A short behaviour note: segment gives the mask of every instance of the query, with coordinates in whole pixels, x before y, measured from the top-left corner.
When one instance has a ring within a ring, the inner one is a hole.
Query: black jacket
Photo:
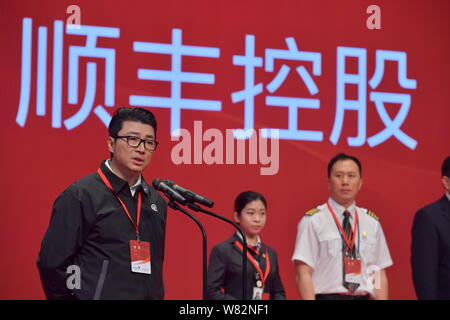
[[[208,299],[215,300],[225,300],[242,299],[242,252],[234,243],[236,240],[242,243],[240,237],[235,234],[234,236],[214,247],[211,252],[208,270],[208,283],[207,287],[208,293]],[[279,274],[278,260],[276,253],[273,249],[262,243],[261,252],[269,252],[270,272],[264,286],[264,292],[270,294],[270,299],[275,300],[279,300],[286,299],[285,292]],[[253,289],[255,285],[255,275],[256,269],[251,262],[247,259],[247,299],[252,299]],[[265,264],[263,258],[260,261],[262,267],[262,271],[265,272]]]
[[[163,198],[142,179],[142,183],[133,198],[127,182],[114,175],[102,162],[100,168],[129,210],[134,222],[136,222],[137,200],[138,191],[142,191],[142,204],[139,230],[141,241],[150,241],[151,265],[151,275],[135,273],[131,272],[130,251],[130,240],[136,240],[135,230],[122,207],[111,190],[107,188],[97,172],[79,180],[67,188],[55,201],[49,227],[42,242],[37,264],[40,274],[41,280],[47,299],[164,299],[163,270],[167,206]],[[79,267],[81,278],[81,288],[69,290],[66,281],[69,275],[74,274],[72,269],[68,269],[72,264]]]
[[[414,284],[418,299],[450,299],[450,202],[444,195],[441,199],[423,208],[416,213],[412,230],[412,253],[411,260]]]

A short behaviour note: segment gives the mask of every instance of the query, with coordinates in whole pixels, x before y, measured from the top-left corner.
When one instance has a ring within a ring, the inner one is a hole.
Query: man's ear
[[[107,144],[109,152],[113,153],[114,150],[115,140],[113,137],[109,136],[107,140]]]
[[[450,193],[450,178],[444,175],[444,176],[441,177],[441,181],[443,186],[446,191]]]

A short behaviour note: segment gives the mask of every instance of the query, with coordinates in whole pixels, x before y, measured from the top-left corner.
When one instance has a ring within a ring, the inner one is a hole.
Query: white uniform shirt
[[[332,215],[326,203],[317,207],[318,211],[302,218],[298,225],[296,244],[292,260],[302,261],[314,269],[312,278],[315,294],[342,293],[349,293],[343,285],[343,262],[342,251],[343,241],[338,228]],[[361,258],[362,272],[362,280],[355,294],[374,293],[369,283],[374,277],[371,273],[388,267],[393,264],[381,225],[378,220],[367,210],[352,204],[347,210],[351,213],[350,224],[354,231],[355,208],[358,214],[359,238],[356,234],[355,244]],[[329,197],[328,201],[342,226],[344,208]]]

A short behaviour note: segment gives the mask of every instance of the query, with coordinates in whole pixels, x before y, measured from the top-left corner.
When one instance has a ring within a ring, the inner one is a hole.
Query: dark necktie
[[[350,214],[348,211],[344,211],[343,216],[344,214],[343,224],[343,228],[346,236],[350,243],[351,243],[353,235],[353,232],[351,227],[350,218]],[[352,258],[356,258],[354,254],[355,252],[355,247],[353,246],[352,250],[347,250],[347,245],[344,240],[343,251],[344,249],[344,254],[346,253],[348,257]]]
[[[260,252],[260,246],[258,245],[248,245],[249,250],[248,251],[253,257],[256,261],[259,261],[260,257],[259,258]]]
[[[353,232],[351,227],[350,218],[350,214],[347,210],[342,214],[344,215],[343,224],[343,228],[346,236],[350,244],[352,242]],[[344,277],[343,281],[344,287],[353,292],[359,287],[359,283],[350,283],[345,281],[345,263],[343,259],[343,277]],[[356,258],[355,249],[355,244],[352,249],[353,250],[349,250],[347,249],[347,245],[344,240],[343,243],[343,258],[345,257],[349,258],[354,259]]]

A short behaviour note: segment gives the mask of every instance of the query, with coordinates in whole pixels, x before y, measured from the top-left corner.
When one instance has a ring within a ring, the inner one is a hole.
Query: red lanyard
[[[270,263],[268,251],[266,253],[266,267],[265,274],[263,274],[263,272],[259,265],[253,257],[248,251],[247,253],[247,257],[251,262],[259,273],[261,277],[262,285],[264,288],[264,284],[270,272]],[[242,251],[243,251],[243,247],[241,243],[239,241],[235,241],[235,245]],[[252,247],[247,245],[248,248],[253,251],[258,255],[261,253]]]
[[[118,200],[125,211],[136,232],[137,240],[140,241],[139,232],[138,226],[139,227],[141,209],[142,195],[140,191],[138,194],[137,215],[137,223],[135,224],[126,206],[119,196],[115,191],[109,181],[101,170],[102,169],[98,169],[98,173],[105,184],[114,194]]]
[[[329,203],[327,201],[327,204],[328,208],[332,215],[334,219],[336,224],[338,227],[345,242],[347,246],[347,251],[351,251],[353,248],[355,244],[356,235],[358,224],[358,217],[357,212],[355,207],[355,214],[354,231],[352,237],[352,239],[348,239],[348,238],[339,221],[336,216],[336,215],[333,210]]]

